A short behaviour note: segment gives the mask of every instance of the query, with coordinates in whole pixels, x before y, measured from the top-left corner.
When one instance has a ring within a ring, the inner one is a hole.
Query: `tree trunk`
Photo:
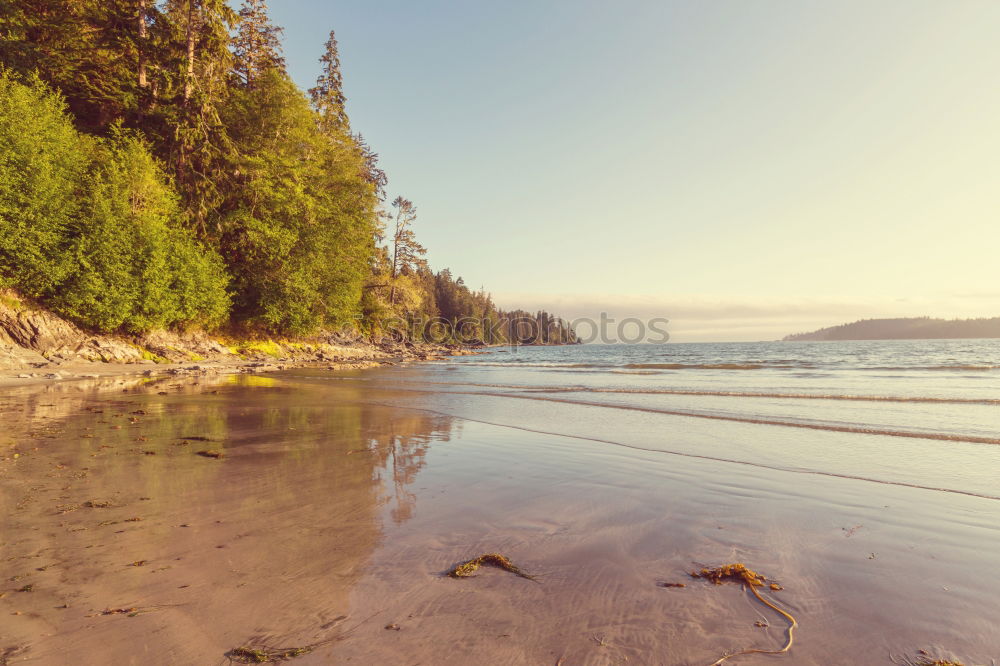
[[[140,89],[147,88],[146,59],[146,52],[147,28],[146,24],[147,0],[138,0],[138,42],[137,46],[138,56],[138,84]]]
[[[195,48],[195,40],[196,32],[194,24],[195,20],[195,0],[188,0],[188,12],[186,33],[187,47],[187,68],[184,87],[184,103],[187,104],[192,94],[193,88]]]

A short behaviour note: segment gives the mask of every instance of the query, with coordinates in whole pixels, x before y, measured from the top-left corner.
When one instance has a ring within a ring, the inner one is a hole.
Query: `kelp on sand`
[[[458,564],[447,572],[448,576],[456,578],[471,577],[482,566],[486,565],[496,567],[514,574],[520,577],[537,582],[535,577],[524,572],[516,566],[506,557],[498,553],[487,553],[473,559]]]
[[[770,654],[774,655],[787,653],[793,645],[793,631],[798,625],[794,617],[789,613],[762,596],[756,588],[768,586],[773,590],[781,590],[780,586],[768,580],[765,576],[749,569],[743,563],[733,563],[714,568],[703,568],[699,571],[690,572],[692,577],[706,579],[717,585],[727,581],[741,583],[763,604],[782,615],[789,623],[786,643],[780,650],[766,650],[754,648],[743,649],[723,656],[710,665],[717,666],[730,659],[738,656],[752,654]]]
[[[311,652],[317,646],[312,645],[294,648],[283,648],[277,649],[260,647],[256,648],[243,646],[232,650],[225,655],[232,661],[243,664],[273,663],[285,661]]]

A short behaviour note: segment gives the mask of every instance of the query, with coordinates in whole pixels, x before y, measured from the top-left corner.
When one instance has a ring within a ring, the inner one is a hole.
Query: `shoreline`
[[[314,369],[335,371],[364,369],[425,360],[441,360],[450,356],[465,355],[476,352],[434,347],[426,349],[423,355],[411,354],[405,355],[382,352],[374,344],[370,348],[349,347],[345,349],[359,352],[355,355],[320,359],[316,358],[263,358],[164,363],[107,363],[99,361],[76,361],[39,368],[33,367],[9,370],[0,375],[0,390],[51,383],[95,379],[180,377],[185,376],[213,376],[239,374],[262,374],[294,369]]]
[[[468,344],[382,340],[374,341],[331,333],[324,333],[297,339],[229,337],[197,332],[156,331],[135,337],[88,332],[9,291],[0,290],[0,389],[57,381],[137,376],[196,375],[275,372],[295,368],[319,368],[331,370],[359,369],[482,353],[508,344]],[[519,348],[559,346],[553,343],[515,345]]]

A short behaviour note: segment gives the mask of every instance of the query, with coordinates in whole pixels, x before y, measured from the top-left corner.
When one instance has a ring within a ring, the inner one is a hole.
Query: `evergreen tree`
[[[545,313],[500,312],[484,290],[472,291],[448,270],[432,274],[413,229],[417,210],[411,201],[397,196],[388,214],[380,210],[388,180],[375,152],[360,135],[350,133],[337,40],[331,31],[316,86],[304,94],[288,77],[281,54],[280,30],[268,20],[266,0],[245,0],[238,17],[225,0],[6,0],[0,15],[0,287],[13,287],[81,324],[97,329],[137,332],[165,326],[217,325],[227,320],[246,328],[293,334],[356,324],[376,335],[402,316],[410,323],[444,317],[452,324],[443,334],[447,340],[558,342],[575,340],[565,323]]]
[[[361,159],[362,164],[361,177],[373,187],[379,201],[384,201],[386,194],[386,187],[388,183],[388,177],[384,170],[381,169],[378,164],[379,155],[369,146],[361,134],[357,133],[353,137],[356,146]]]
[[[346,110],[346,100],[343,90],[343,81],[341,72],[338,45],[334,31],[331,30],[328,40],[325,45],[325,51],[320,60],[322,68],[315,87],[309,90],[309,94],[314,107],[319,114],[321,126],[325,131],[338,130],[342,132],[349,132],[349,122]],[[361,140],[358,145],[365,145]]]
[[[210,238],[218,233],[217,219],[213,214],[224,199],[219,185],[224,181],[228,162],[232,159],[233,147],[226,128],[221,121],[220,112],[226,101],[226,81],[232,60],[229,31],[237,16],[222,0],[168,0],[166,10],[170,29],[169,42],[164,46],[172,50],[173,60],[180,65],[180,86],[174,86],[173,104],[164,111],[166,136],[161,136],[182,197],[187,218],[202,238]]]
[[[135,3],[130,0],[79,0],[72,2],[61,0],[7,0],[0,14],[0,63],[24,75],[37,71],[40,78],[63,92],[78,127],[91,131],[101,131],[116,119],[132,119],[138,106],[138,84],[133,63],[137,60],[138,27]]]
[[[395,305],[397,296],[401,286],[399,282],[401,277],[415,272],[418,268],[427,265],[422,256],[426,253],[426,249],[416,241],[415,235],[411,227],[416,218],[416,208],[411,201],[398,196],[391,204],[396,210],[393,233],[391,238],[390,287],[390,306]]]
[[[280,36],[283,30],[270,22],[266,0],[245,0],[240,10],[238,31],[234,41],[234,70],[239,80],[248,87],[253,87],[254,82],[262,72],[273,69],[284,71],[285,62],[281,52]]]
[[[376,199],[371,187],[357,176],[362,166],[351,144],[330,141],[315,124],[315,115],[301,91],[279,70],[265,71],[252,89],[235,90],[225,118],[238,153],[234,171],[239,174],[230,187],[224,206],[222,249],[236,281],[236,309],[240,318],[275,331],[307,332],[324,325],[349,321],[357,311],[362,283],[367,274],[373,241]]]

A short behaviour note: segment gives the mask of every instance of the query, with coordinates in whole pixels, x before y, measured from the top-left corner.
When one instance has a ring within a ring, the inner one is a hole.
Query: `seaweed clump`
[[[195,453],[197,455],[208,458],[219,459],[226,457],[223,452],[212,450],[202,450]]]
[[[912,666],[963,666],[965,665],[961,662],[949,659],[935,659],[933,660],[927,655],[926,651],[920,650],[920,659]]]
[[[763,586],[767,584],[767,579],[762,575],[749,569],[743,563],[735,563],[724,565],[713,569],[703,568],[698,572],[692,572],[690,575],[695,578],[701,578],[709,580],[715,584],[720,585],[727,580],[735,582],[742,582],[752,587]]]
[[[312,651],[312,645],[303,647],[278,649],[238,647],[230,651],[226,656],[232,661],[244,664],[272,663],[284,661],[306,654]]]
[[[788,652],[793,645],[793,631],[799,625],[792,615],[761,595],[756,588],[768,585],[774,591],[782,588],[776,584],[770,581],[764,576],[750,569],[741,563],[733,563],[714,568],[703,568],[699,571],[690,572],[692,577],[706,579],[718,586],[727,581],[740,583],[746,586],[758,601],[782,615],[789,623],[786,643],[780,650],[767,650],[752,648],[745,649],[725,655],[714,662],[711,666],[717,666],[734,657],[750,654],[769,654],[776,655]]]
[[[483,565],[493,566],[530,580],[536,580],[535,577],[524,572],[510,561],[507,557],[497,553],[488,553],[467,561],[458,564],[446,573],[453,578],[470,577]]]
[[[899,666],[965,666],[962,662],[951,659],[933,659],[928,651],[921,649],[916,651],[917,656],[915,660],[904,656],[899,661],[890,654],[890,660]]]

